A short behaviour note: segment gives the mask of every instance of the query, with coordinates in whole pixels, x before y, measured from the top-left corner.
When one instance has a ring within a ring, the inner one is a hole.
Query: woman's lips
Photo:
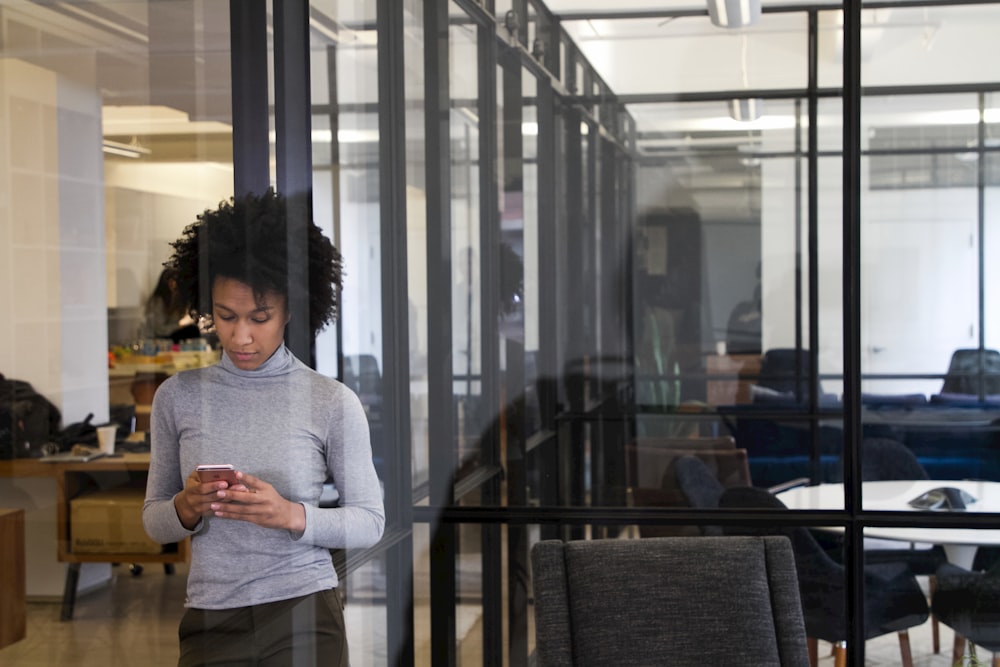
[[[239,361],[243,362],[248,361],[253,358],[255,353],[251,352],[233,352],[233,356]]]

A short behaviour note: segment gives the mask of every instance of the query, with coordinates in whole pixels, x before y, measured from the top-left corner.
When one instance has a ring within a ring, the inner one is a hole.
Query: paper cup
[[[97,434],[100,451],[109,454],[115,453],[115,444],[117,425],[110,425],[97,427]]]

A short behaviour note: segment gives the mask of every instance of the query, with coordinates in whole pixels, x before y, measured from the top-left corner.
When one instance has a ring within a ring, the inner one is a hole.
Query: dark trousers
[[[180,652],[179,667],[248,667],[252,666],[263,667],[349,667],[348,652],[342,604],[335,588],[298,598],[229,610],[187,609],[179,626]]]

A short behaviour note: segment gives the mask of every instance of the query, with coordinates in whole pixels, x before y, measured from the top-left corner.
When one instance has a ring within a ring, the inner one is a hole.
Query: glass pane
[[[513,0],[494,0],[494,8],[495,14],[498,19],[504,19],[508,12],[512,10]]]
[[[406,131],[407,193],[406,197],[409,343],[410,369],[410,422],[412,454],[412,484],[415,489],[429,480],[427,361],[429,337],[432,333],[428,322],[427,255],[427,237],[426,214],[427,209],[425,141],[424,129],[425,115],[423,111],[425,95],[423,17],[423,3],[417,0],[407,0],[404,15],[404,59],[408,74],[404,79],[406,106],[405,117]]]
[[[319,226],[334,240],[343,257],[345,279],[341,298],[340,327],[329,327],[316,338],[316,368],[322,373],[337,377],[338,333],[342,336],[343,381],[359,395],[369,417],[376,467],[380,469],[384,461],[381,412],[382,394],[381,280],[379,219],[378,122],[376,108],[366,103],[378,101],[375,30],[353,30],[351,39],[343,39],[343,35],[317,31],[311,43],[311,92],[313,109],[313,216]],[[362,5],[354,0],[312,7],[318,23],[360,25]],[[368,11],[374,14],[374,2],[368,2]]]
[[[984,211],[983,251],[986,258],[997,257],[1000,252],[1000,218],[997,213],[1000,209],[1000,153],[996,150],[1000,145],[1000,95],[993,93],[985,95],[986,122],[984,142],[989,151],[983,155],[985,184],[984,193]],[[990,349],[1000,349],[1000,273],[996,261],[986,261],[984,267],[984,309],[984,346]]]
[[[817,122],[818,147],[821,153],[832,153],[840,154],[843,149],[843,107],[840,98],[821,98],[818,102],[817,106],[818,124]],[[832,191],[840,189],[831,187],[826,179],[820,179],[820,183],[824,189]],[[804,109],[803,113],[807,113]]]
[[[355,667],[376,667],[392,664],[387,654],[386,631],[386,559],[384,553],[357,566],[353,565],[350,573],[340,583],[341,590],[345,591],[344,618],[347,631],[351,665]]]
[[[862,125],[866,151],[862,164],[862,315],[863,429],[862,453],[865,507],[877,507],[876,485],[890,479],[933,480],[930,486],[901,488],[890,500],[898,503],[911,500],[932,486],[961,486],[955,479],[1000,479],[992,447],[996,436],[992,423],[1000,414],[988,397],[1000,391],[995,373],[1000,370],[1000,353],[985,345],[992,316],[983,306],[987,301],[985,250],[992,237],[986,215],[991,189],[984,182],[989,163],[980,139],[986,126],[981,126],[978,94],[864,98]],[[903,292],[921,295],[917,300],[899,299]],[[888,457],[878,449],[892,446],[898,451]]]
[[[538,85],[534,77],[524,73],[524,97],[522,124],[523,184],[522,212],[524,229],[522,245],[523,277],[523,300],[524,343],[527,356],[537,355],[540,346],[539,333],[539,302],[540,288],[538,270],[540,263],[538,240],[539,229],[538,204],[540,194],[538,190],[538,126],[535,102]],[[526,367],[526,382],[529,386],[538,378]],[[530,367],[530,361],[525,363]]]
[[[724,90],[773,89],[805,87],[807,79],[807,26],[804,13],[764,13],[751,30],[731,31],[714,27],[707,16],[692,16],[675,19],[653,18],[609,20],[600,19],[563,21],[561,25],[576,43],[587,60],[616,94],[671,93]],[[656,63],[656,76],[651,76],[648,67],[623,65],[623,63]]]
[[[106,583],[129,567],[113,568],[111,562],[130,562],[119,553],[87,554],[68,540],[69,505],[78,491],[137,485],[134,509],[140,507],[146,476],[150,404],[158,383],[186,368],[214,363],[218,353],[208,348],[217,341],[187,315],[188,304],[176,304],[167,280],[153,299],[173,242],[199,214],[233,195],[229,1],[153,2],[141,1],[39,3],[0,1],[0,271],[0,303],[6,316],[0,330],[0,374],[28,383],[59,410],[44,436],[33,433],[28,446],[13,441],[10,429],[0,436],[0,462],[11,466],[0,480],[0,507],[26,507],[26,593],[30,599],[62,597],[68,561],[91,560],[79,568],[81,587],[97,589],[100,602],[83,614],[100,615],[135,601],[116,599]],[[117,423],[116,457],[104,473],[73,475],[56,485],[50,471],[37,469],[22,478],[15,471],[21,463],[38,465],[37,458],[59,446],[60,429],[89,420],[93,424]],[[185,547],[143,544],[152,578],[164,571],[164,562],[179,574],[163,581],[167,605],[152,605],[144,621],[176,628],[182,610],[187,568]],[[55,662],[106,660],[109,633],[102,634],[101,645],[58,639],[42,646],[73,646],[73,654],[54,658]],[[143,644],[144,661],[176,661],[176,632]],[[4,650],[3,664],[38,663],[38,643],[24,641]],[[129,520],[124,530],[144,538],[141,527]],[[4,418],[11,416],[9,394],[5,394]],[[0,566],[14,572],[11,561]]]
[[[843,395],[843,270],[843,198],[841,185],[843,177],[843,161],[839,155],[819,157],[817,167],[819,188],[817,205],[818,211],[817,238],[818,252],[818,314],[820,393],[826,401],[836,400]]]
[[[477,415],[481,415],[482,330],[481,295],[479,171],[478,41],[476,24],[469,22],[459,25],[454,23],[449,30],[449,78],[451,106],[450,118],[451,174],[452,339],[453,389],[457,408],[456,461],[459,466],[477,460],[479,437],[482,431]]]
[[[817,81],[820,88],[840,88],[843,84],[843,13],[840,9],[831,11],[822,11],[817,14],[818,29],[817,42],[818,40]]]
[[[995,58],[985,57],[994,51],[994,27],[1000,19],[1000,7],[991,3],[960,6],[892,7],[862,10],[862,85],[867,86],[900,85],[955,84],[994,81],[1000,78],[1000,67]]]
[[[861,71],[862,85],[867,87],[897,85],[946,85],[996,80],[1000,71],[994,58],[985,58],[978,55],[991,53],[993,29],[1000,14],[1000,8],[990,4],[961,6],[889,7],[861,10],[862,46]],[[843,13],[837,10],[819,13],[818,83],[821,88],[841,87],[843,80]]]
[[[344,276],[337,327],[327,327],[315,341],[316,368],[320,373],[338,377],[359,396],[368,418],[374,464],[381,479],[385,475],[386,451],[382,377],[384,370],[382,352],[381,265],[377,48],[374,0],[314,0],[310,8],[312,26],[310,73],[312,106],[313,218],[333,241],[343,256]],[[345,620],[353,665],[386,665],[386,565],[384,555],[357,563],[354,552],[344,554],[352,572],[341,584],[345,603]],[[338,369],[338,352],[343,354],[343,367]]]

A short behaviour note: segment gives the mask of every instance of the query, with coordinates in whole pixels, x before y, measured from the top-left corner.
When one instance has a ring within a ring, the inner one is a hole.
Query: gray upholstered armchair
[[[541,666],[670,665],[674,667],[713,665],[808,666],[805,634],[792,549],[787,537],[678,537],[565,541],[547,540],[535,544],[531,552],[535,606],[536,653]]]

